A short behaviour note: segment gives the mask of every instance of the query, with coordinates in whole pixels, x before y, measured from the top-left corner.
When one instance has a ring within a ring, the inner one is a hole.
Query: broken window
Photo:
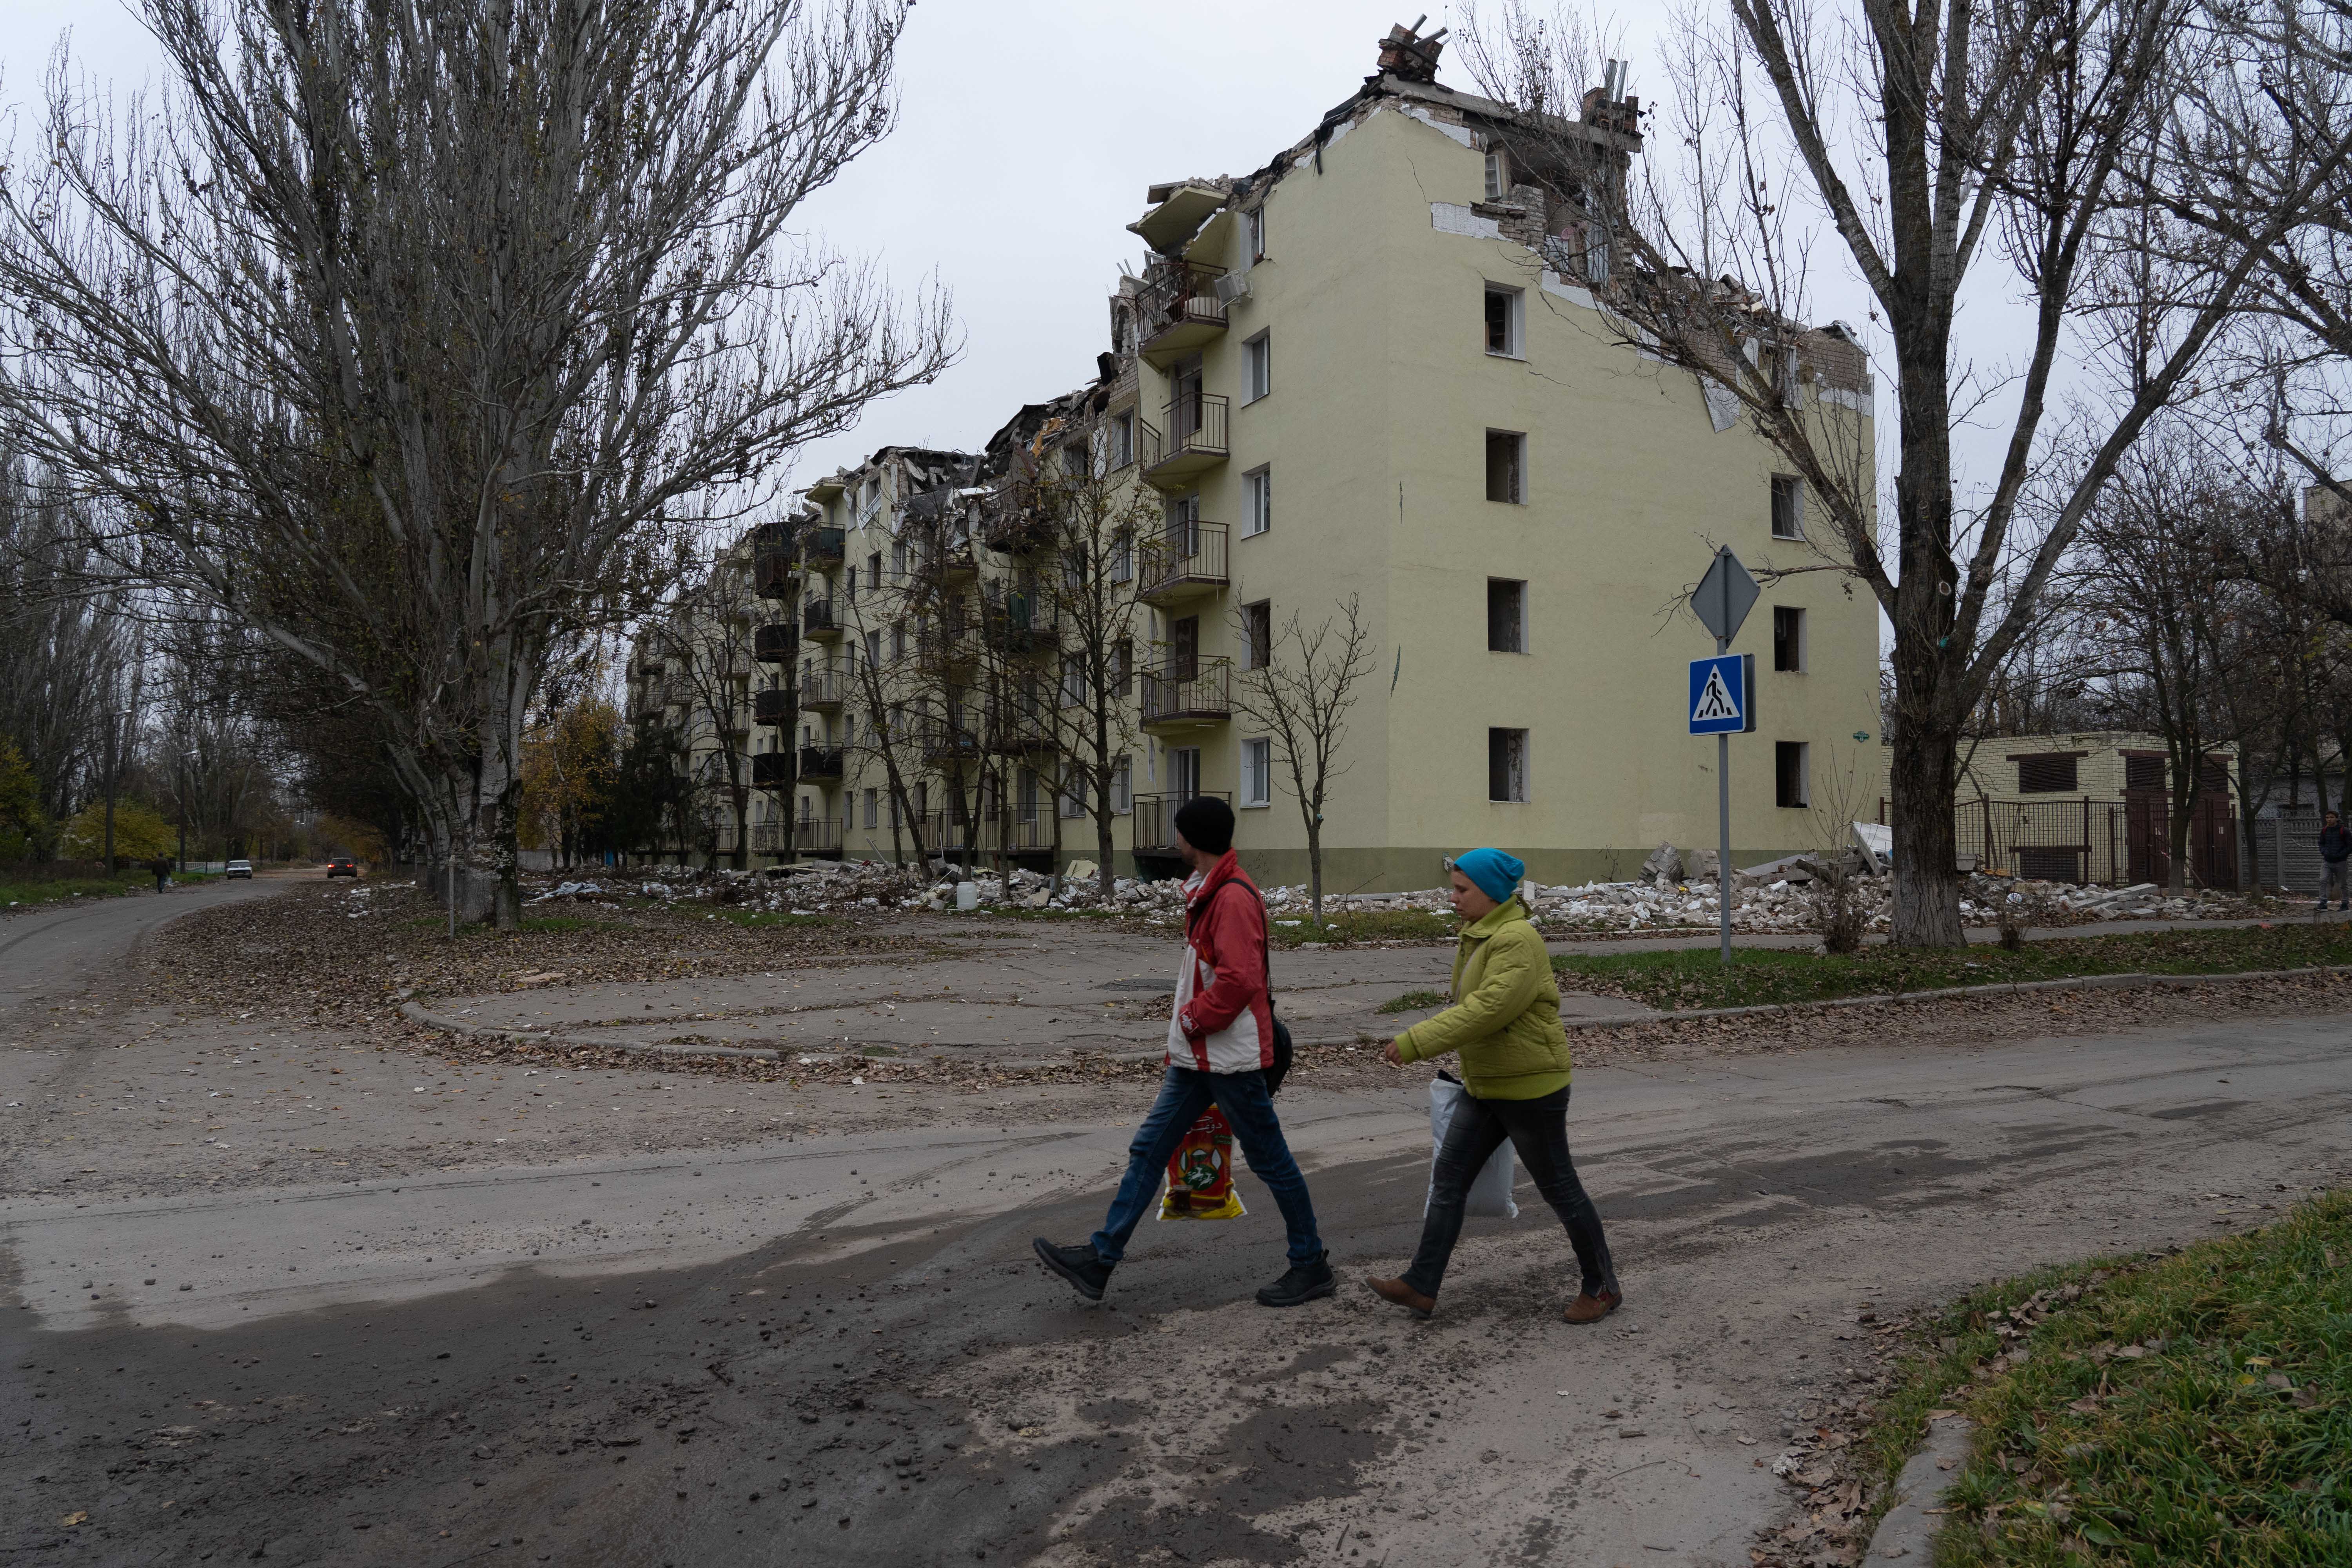
[[[1265,668],[1271,663],[1272,627],[1270,601],[1258,601],[1243,605],[1242,613],[1244,633],[1244,668],[1250,669]]]
[[[1800,742],[1777,742],[1774,746],[1776,805],[1784,808],[1801,808],[1809,805],[1809,743]]]
[[[1488,283],[1484,291],[1485,351],[1491,355],[1517,358],[1522,353],[1521,334],[1521,310],[1523,295],[1521,290]]]
[[[1528,801],[1528,731],[1523,729],[1489,728],[1489,801],[1517,803]]]
[[[1490,500],[1517,504],[1524,501],[1524,461],[1526,437],[1521,433],[1490,430],[1486,433],[1486,498]]]
[[[1526,653],[1526,582],[1490,578],[1487,583],[1488,650],[1513,653]]]
[[[1246,403],[1265,397],[1270,391],[1270,333],[1262,331],[1244,343],[1246,358]]]
[[[1511,173],[1507,151],[1498,147],[1488,148],[1485,155],[1485,199],[1491,202],[1503,200],[1508,195],[1511,186]]]
[[[1130,409],[1113,416],[1111,421],[1111,465],[1114,468],[1130,466],[1135,461],[1135,415]]]
[[[1772,615],[1773,635],[1773,670],[1780,672],[1801,672],[1804,668],[1804,610],[1797,607],[1774,606]]]
[[[1802,527],[1802,480],[1795,476],[1775,475],[1770,480],[1770,531],[1773,538],[1801,541],[1804,537]]]
[[[2074,792],[2078,786],[2077,755],[2069,753],[2021,757],[2017,759],[2019,794],[2063,794]]]
[[[1262,468],[1244,476],[1245,500],[1244,537],[1265,533],[1271,525],[1271,492],[1270,468]]]
[[[1239,804],[1244,807],[1259,807],[1270,805],[1272,768],[1270,738],[1244,739],[1241,748],[1241,798]]]
[[[1265,210],[1262,205],[1241,214],[1243,266],[1246,268],[1265,258]]]

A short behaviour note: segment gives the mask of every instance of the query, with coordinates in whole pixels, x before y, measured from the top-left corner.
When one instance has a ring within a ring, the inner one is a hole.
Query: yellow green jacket
[[[1570,1082],[1570,1056],[1548,950],[1522,904],[1514,897],[1466,928],[1461,934],[1454,968],[1451,1008],[1406,1030],[1396,1041],[1401,1061],[1412,1062],[1459,1051],[1465,1086],[1475,1098],[1525,1100],[1554,1092]]]

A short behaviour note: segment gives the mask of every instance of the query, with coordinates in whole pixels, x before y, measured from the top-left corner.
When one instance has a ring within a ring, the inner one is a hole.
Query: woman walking
[[[1573,1168],[1565,1131],[1570,1079],[1570,1058],[1548,951],[1515,891],[1525,868],[1522,861],[1493,847],[1479,847],[1448,863],[1454,909],[1465,921],[1454,967],[1453,1007],[1400,1035],[1383,1053],[1397,1067],[1458,1051],[1466,1094],[1458,1100],[1435,1161],[1422,1238],[1412,1264],[1399,1279],[1369,1279],[1372,1291],[1423,1318],[1429,1317],[1463,1223],[1465,1194],[1473,1179],[1506,1138],[1565,1227],[1581,1269],[1581,1291],[1564,1311],[1570,1323],[1594,1323],[1615,1310],[1622,1300],[1601,1222]]]

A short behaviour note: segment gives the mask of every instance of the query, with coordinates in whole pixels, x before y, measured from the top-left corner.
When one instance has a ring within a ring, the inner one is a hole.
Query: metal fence
[[[2063,799],[2038,801],[1977,799],[1955,806],[1955,847],[1962,865],[2035,879],[2080,884],[2164,883],[2169,880],[2171,857],[2168,802],[2153,792],[2119,800]],[[2226,800],[2217,797],[2201,803],[2193,815],[2189,839],[2190,881],[2200,887],[2232,889],[2242,883],[2236,826]],[[1878,821],[1891,822],[1891,801],[1881,798]]]

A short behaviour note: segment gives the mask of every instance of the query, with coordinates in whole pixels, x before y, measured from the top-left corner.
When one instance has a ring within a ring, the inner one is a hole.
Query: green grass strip
[[[1401,1014],[1444,1006],[1451,1002],[1450,993],[1437,990],[1417,990],[1401,995],[1380,1006],[1376,1012],[1384,1015]]]
[[[2158,1261],[2103,1260],[2035,1273],[1969,1295],[1926,1326],[1921,1352],[1904,1368],[1854,1460],[1874,1490],[1884,1491],[1923,1436],[1930,1409],[1958,1406],[1977,1424],[1971,1456],[1949,1482],[1933,1568],[2227,1563],[2250,1568],[2352,1563],[2352,1194],[2336,1193],[2299,1205],[2263,1231],[2200,1243]]]
[[[1851,996],[2131,973],[2203,974],[2352,963],[2352,924],[2291,921],[2271,926],[2147,932],[2036,941],[2015,952],[1987,944],[1959,949],[1906,949],[1875,945],[1853,955],[1824,955],[1803,950],[1738,948],[1727,969],[1713,947],[1657,952],[1556,954],[1551,961],[1564,988],[1622,996],[1666,1010],[1801,1003]]]
[[[114,879],[68,879],[31,880],[0,883],[0,909],[69,901],[78,897],[86,899],[121,896],[153,888],[152,874],[142,873]],[[195,879],[192,877],[180,878],[183,883]]]

